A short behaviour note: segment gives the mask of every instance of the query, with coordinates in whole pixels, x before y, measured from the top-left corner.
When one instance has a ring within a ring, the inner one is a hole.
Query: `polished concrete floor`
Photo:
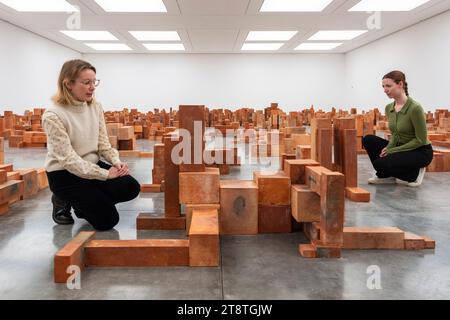
[[[372,198],[371,203],[358,203],[346,202],[346,226],[395,226],[417,234],[430,236],[436,240],[436,249],[422,251],[344,250],[342,259],[304,259],[297,253],[298,244],[307,241],[301,233],[248,236],[221,236],[221,263],[219,267],[207,268],[174,267],[166,268],[90,268],[82,273],[80,290],[70,290],[64,285],[53,283],[53,257],[57,250],[81,230],[93,230],[82,220],[77,220],[74,226],[56,226],[51,219],[50,190],[42,191],[31,199],[13,204],[9,213],[0,218],[0,299],[446,299],[450,298],[450,173],[427,173],[423,184],[419,189],[399,185],[373,186],[366,184],[372,172],[368,156],[359,156],[359,185],[370,191]],[[141,194],[136,200],[117,205],[121,215],[121,221],[114,230],[97,233],[97,239],[185,238],[183,231],[155,231],[135,232],[135,218],[139,212],[164,213],[163,194]],[[6,163],[13,163],[16,168],[43,167],[46,149],[10,149],[5,145]],[[142,183],[149,183],[151,178],[152,159],[127,158],[133,174]],[[232,168],[231,174],[222,178],[252,179],[252,171],[262,168],[271,169],[266,165],[248,165]],[[380,268],[380,289],[368,289],[367,280],[372,275],[367,273],[368,267],[374,265]],[[140,141],[139,145],[141,150],[152,150],[152,143]],[[272,168],[276,168],[279,164],[273,163]]]

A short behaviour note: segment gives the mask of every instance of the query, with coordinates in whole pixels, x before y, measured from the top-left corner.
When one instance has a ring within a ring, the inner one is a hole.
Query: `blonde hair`
[[[96,68],[87,62],[79,59],[74,59],[76,60],[71,60],[64,63],[61,69],[57,84],[58,88],[57,92],[52,98],[53,102],[58,105],[66,106],[75,104],[76,99],[74,98],[67,85],[68,83],[76,80],[79,76],[82,71],[89,69],[96,73]],[[95,101],[93,99],[89,104],[90,104]]]

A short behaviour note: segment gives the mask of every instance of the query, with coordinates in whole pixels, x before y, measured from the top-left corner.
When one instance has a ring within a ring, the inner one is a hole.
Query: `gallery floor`
[[[450,173],[427,173],[423,185],[418,188],[410,188],[402,185],[374,186],[366,184],[372,172],[368,156],[359,155],[359,185],[371,192],[371,203],[357,203],[346,201],[346,226],[394,226],[421,235],[427,235],[436,240],[436,250],[406,251],[360,250],[356,251],[344,250],[341,259],[303,259],[298,252],[298,244],[307,241],[300,232],[251,236],[221,236],[221,263],[219,267],[201,268],[178,267],[162,268],[90,268],[82,273],[81,290],[70,290],[64,285],[53,283],[53,257],[56,251],[81,230],[93,230],[84,220],[77,220],[74,226],[55,225],[51,218],[50,190],[46,189],[31,199],[12,204],[9,214],[0,217],[0,299],[447,299],[450,295],[450,231]],[[114,230],[97,233],[97,239],[185,238],[184,231],[136,231],[135,220],[138,213],[145,212],[164,213],[163,193],[155,194],[142,194],[133,201],[117,205],[122,219]],[[10,149],[5,145],[5,163],[13,163],[16,168],[43,167],[46,149]],[[133,175],[140,183],[151,183],[152,159],[138,158],[123,158],[129,163]],[[230,174],[221,179],[252,179],[252,172],[264,166],[247,164],[240,167],[233,167]],[[367,285],[368,267],[374,265],[379,266],[381,273],[381,289],[369,289]],[[139,148],[148,151],[152,149],[152,142],[139,140]],[[275,160],[273,168],[279,166]]]

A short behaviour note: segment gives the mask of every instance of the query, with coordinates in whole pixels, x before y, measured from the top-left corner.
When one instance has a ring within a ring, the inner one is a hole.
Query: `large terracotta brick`
[[[138,240],[92,240],[85,245],[85,266],[106,267],[136,267],[159,266],[189,266],[189,240],[171,239],[142,239]]]
[[[331,172],[330,170],[322,166],[307,166],[305,169],[305,184],[309,186],[312,191],[316,192],[320,195],[321,195],[320,190],[321,177],[324,172]]]
[[[321,239],[324,245],[336,245],[341,246],[343,241],[343,227],[344,223],[345,187],[344,189],[345,181],[343,174],[335,172],[323,172],[320,178],[321,217],[320,221]],[[307,167],[311,169],[315,167]]]
[[[311,146],[309,145],[297,145],[296,148],[296,159],[311,159]]]
[[[180,217],[165,217],[156,216],[150,213],[140,213],[136,220],[136,226],[137,230],[184,230],[186,227],[186,222],[185,217],[180,216]]]
[[[37,170],[33,169],[17,169],[17,170],[20,174],[20,179],[24,181],[24,192],[22,198],[22,199],[26,199],[38,193],[39,189],[38,175]]]
[[[259,204],[258,207],[258,233],[288,233],[292,231],[292,224],[291,209],[290,205],[282,205],[278,206],[272,205],[263,205]]]
[[[172,142],[172,135],[168,135],[163,138],[164,144],[164,190],[165,216],[177,217],[181,215],[181,210],[179,202],[179,165],[176,165],[177,159],[172,159],[172,151],[178,142],[176,139],[176,135],[174,135],[174,139]]]
[[[117,136],[120,144],[120,140],[129,140],[134,138],[134,127],[132,126],[124,126],[119,128],[118,127]]]
[[[280,157],[281,170],[285,171],[285,160],[291,159],[295,159],[295,154],[282,153]]]
[[[258,204],[267,205],[290,205],[290,197],[291,191],[290,189],[291,183],[290,179],[284,172],[280,171],[272,172],[274,171],[255,171],[253,174],[254,181],[255,181],[258,187]]]
[[[297,222],[313,222],[320,221],[321,211],[320,202],[320,198],[318,194],[305,185],[292,185],[291,204],[292,215]]]
[[[189,131],[191,136],[191,140],[189,141],[191,150],[191,156],[189,160],[190,163],[186,163],[182,162],[180,165],[180,172],[193,172],[191,171],[201,172],[205,170],[205,165],[203,162],[204,139],[205,127],[204,123],[205,119],[205,107],[201,105],[180,105],[179,108],[179,114],[178,114],[180,123],[179,124],[180,128],[184,129]],[[195,122],[201,123],[201,127],[199,132],[195,132]],[[199,151],[198,153],[194,153],[196,146]]]
[[[155,184],[161,184],[161,183],[164,178],[164,144],[155,144],[154,147],[154,156],[152,174],[152,182]]]
[[[185,214],[186,222],[186,233],[189,234],[189,231],[192,219],[192,214],[194,210],[199,211],[204,211],[217,210],[219,213],[219,217],[220,215],[220,204],[186,204],[185,208],[186,208]]]
[[[69,277],[71,275],[67,273],[67,268],[73,265],[78,266],[81,270],[85,268],[84,250],[84,246],[91,240],[95,238],[95,232],[81,232],[70,241],[61,249],[58,251],[54,257],[54,283],[65,283]]]
[[[305,176],[305,172],[306,166],[319,166],[319,163],[317,161],[309,159],[288,159],[290,160],[285,160],[284,167],[284,171],[287,176],[291,178],[291,184],[304,184],[306,183]]]
[[[345,227],[343,230],[343,248],[346,249],[403,249],[404,247],[405,232],[395,227]]]
[[[258,234],[258,187],[254,181],[238,180],[220,180],[220,187],[220,233],[223,234],[236,234],[241,235]]]
[[[218,168],[206,168],[204,172],[179,172],[179,202],[185,204],[196,204],[219,203],[220,173]]]
[[[220,258],[219,220],[217,210],[202,210],[200,211],[194,210],[192,214],[192,219],[189,234],[189,266],[219,266]]]

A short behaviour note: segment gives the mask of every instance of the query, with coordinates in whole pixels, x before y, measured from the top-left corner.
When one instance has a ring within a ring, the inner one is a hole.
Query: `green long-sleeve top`
[[[408,151],[421,147],[421,146],[431,144],[427,137],[427,132],[426,121],[424,111],[420,104],[410,97],[408,97],[407,101],[399,112],[395,112],[395,102],[388,104],[385,109],[389,124],[389,128],[392,134],[389,142],[386,148],[388,154],[399,152]]]

